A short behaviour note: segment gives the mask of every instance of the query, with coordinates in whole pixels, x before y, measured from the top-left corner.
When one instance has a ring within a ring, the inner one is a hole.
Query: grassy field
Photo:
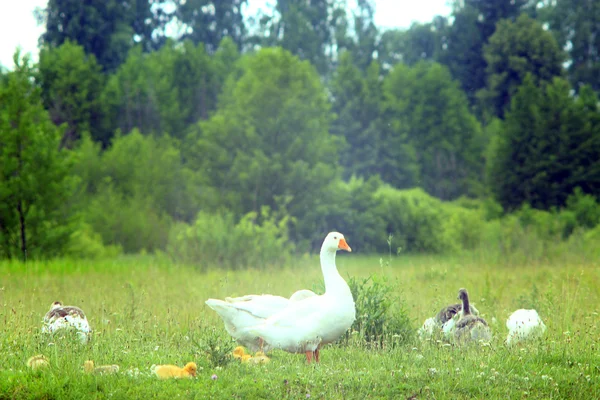
[[[387,277],[400,299],[395,312],[404,306],[415,331],[427,317],[433,316],[442,306],[455,302],[458,288],[466,287],[478,309],[491,325],[495,336],[490,346],[461,349],[435,341],[423,343],[414,338],[400,345],[369,349],[355,334],[348,344],[330,345],[323,350],[321,365],[306,365],[303,356],[274,351],[269,365],[218,363],[205,352],[212,345],[214,356],[233,345],[216,314],[203,304],[206,298],[267,292],[287,296],[300,287],[321,290],[322,280],[317,257],[301,258],[295,266],[281,269],[201,272],[193,268],[172,265],[159,259],[140,257],[98,262],[0,263],[0,399],[129,398],[273,398],[354,398],[488,399],[493,398],[600,398],[600,268],[596,262],[578,260],[565,263],[557,261],[532,265],[490,265],[474,259],[399,256],[385,261],[351,254],[338,257],[338,266],[343,276],[367,277],[371,274]],[[83,307],[95,332],[89,344],[83,345],[61,337],[49,338],[40,334],[41,319],[54,300]],[[502,343],[506,337],[505,319],[513,310],[523,307],[536,307],[548,328],[544,341],[510,349]],[[152,364],[183,364],[193,360],[199,365],[198,379],[160,381],[148,373]],[[99,364],[120,364],[120,373],[108,376],[85,375],[82,366],[88,358]],[[31,371],[25,366],[28,357],[43,353],[51,363],[45,371]]]

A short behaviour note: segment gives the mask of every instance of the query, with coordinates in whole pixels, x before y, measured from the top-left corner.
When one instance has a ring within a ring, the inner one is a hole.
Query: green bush
[[[594,228],[600,223],[600,205],[595,197],[591,195],[583,193],[581,188],[577,187],[574,191],[574,193],[567,198],[566,205],[566,209],[574,213],[577,224],[579,226],[587,228]]]
[[[387,278],[374,275],[364,279],[358,279],[352,276],[348,281],[356,306],[356,318],[349,332],[357,332],[361,336],[362,342],[369,346],[381,347],[387,344],[406,343],[413,335],[413,330],[403,301],[400,297],[395,287],[388,283]],[[346,338],[346,344],[349,339],[352,333],[347,333]]]
[[[353,177],[347,182],[337,179],[315,202],[315,206],[307,210],[303,218],[299,219],[294,225],[295,238],[297,242],[308,242],[302,247],[318,251],[326,234],[331,231],[337,231],[344,234],[353,250],[363,253],[373,252],[386,240],[385,219],[377,212],[379,201],[374,195],[381,184],[380,178],[374,177],[367,180]]]
[[[171,230],[167,247],[167,253],[175,260],[183,263],[200,265],[203,269],[212,264],[228,268],[257,267],[263,267],[274,264],[285,265],[290,261],[290,256],[295,247],[288,238],[288,217],[276,218],[267,207],[263,207],[260,214],[253,212],[248,213],[237,222],[231,212],[214,213],[200,212],[195,220],[191,225],[180,223],[174,226]]]
[[[398,190],[386,185],[381,187],[376,193],[376,197],[379,201],[378,210],[379,215],[387,222],[387,234],[393,235],[395,246],[410,252],[429,252],[438,253],[447,251],[453,248],[453,245],[443,233],[441,227],[446,216],[442,208],[442,201],[432,197],[419,188],[407,190]],[[383,243],[379,243],[379,251],[387,251]]]
[[[85,212],[85,219],[101,236],[104,244],[121,246],[126,253],[134,253],[142,251],[152,251],[165,248],[167,242],[169,229],[172,223],[171,218],[163,212],[159,211],[151,204],[151,200],[143,197],[127,197],[116,190],[110,179],[106,179],[96,195],[91,200]]]
[[[70,239],[67,249],[67,255],[76,258],[88,258],[95,259],[115,257],[122,253],[122,248],[118,245],[113,245],[105,246],[102,239],[101,235],[93,230],[93,229],[88,223],[81,223],[79,229],[72,233]]]

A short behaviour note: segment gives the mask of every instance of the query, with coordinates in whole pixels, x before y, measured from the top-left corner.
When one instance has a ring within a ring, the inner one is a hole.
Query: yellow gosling
[[[27,362],[27,366],[33,370],[36,370],[48,367],[49,366],[49,362],[48,361],[44,355],[39,354],[34,356],[30,357]]]
[[[153,367],[151,371],[160,379],[177,378],[191,378],[196,376],[197,370],[197,365],[193,362],[189,362],[182,368],[178,367],[174,365],[158,365]]]

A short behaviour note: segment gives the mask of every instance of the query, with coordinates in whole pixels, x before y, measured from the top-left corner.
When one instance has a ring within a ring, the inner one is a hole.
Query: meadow
[[[600,398],[600,306],[600,270],[598,262],[576,256],[526,263],[490,261],[481,256],[399,256],[368,257],[353,253],[338,256],[337,265],[343,277],[365,278],[374,274],[393,287],[394,302],[389,314],[406,313],[413,335],[395,343],[393,335],[378,345],[368,345],[358,332],[350,333],[347,339],[323,349],[321,363],[307,365],[303,356],[273,350],[270,363],[263,365],[240,364],[227,354],[234,346],[217,315],[204,304],[205,299],[253,293],[268,293],[288,296],[300,287],[322,291],[322,278],[317,257],[307,256],[286,267],[232,271],[177,265],[161,257],[140,256],[101,261],[0,262],[0,399],[67,399],[195,398],[342,399],[391,398],[433,399],[554,398],[589,399]],[[415,335],[419,326],[442,307],[455,302],[459,287],[467,287],[473,302],[494,331],[492,343],[462,349],[437,340],[422,342]],[[89,344],[80,344],[67,337],[46,337],[40,331],[42,317],[54,300],[84,308],[94,332]],[[512,348],[505,345],[507,316],[518,308],[536,308],[548,328],[543,340]],[[149,373],[152,364],[183,364],[194,360],[199,368],[197,379],[160,381]],[[99,364],[119,364],[119,374],[101,376],[84,374],[82,365],[88,358]],[[43,353],[51,363],[46,370],[32,371],[25,366],[28,357]]]

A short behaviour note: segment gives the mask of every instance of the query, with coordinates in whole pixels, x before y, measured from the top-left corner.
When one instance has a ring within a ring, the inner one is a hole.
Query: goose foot
[[[307,363],[310,364],[312,360],[313,354],[313,352],[311,351],[306,351],[305,353],[306,355]]]
[[[264,341],[265,340],[261,337],[259,337],[259,345],[260,351],[263,351]]]

